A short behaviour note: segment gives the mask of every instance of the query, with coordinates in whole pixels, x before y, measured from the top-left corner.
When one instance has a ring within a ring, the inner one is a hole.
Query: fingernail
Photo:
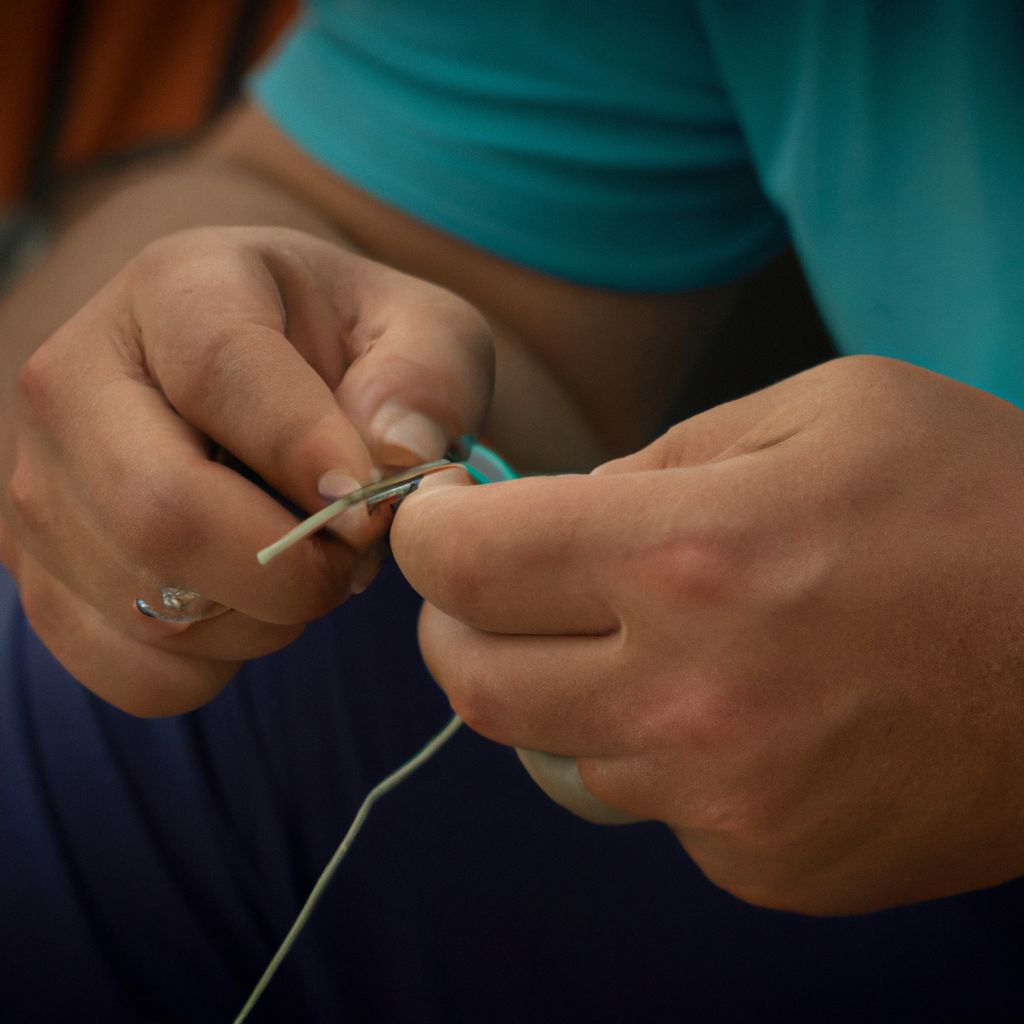
[[[372,419],[370,426],[371,435],[377,439],[377,452],[379,461],[385,464],[407,465],[434,460],[442,457],[448,445],[448,438],[441,426],[422,413],[413,411],[394,403],[388,403],[383,406]]]
[[[321,497],[329,503],[357,489],[361,486],[354,478],[338,470],[330,470],[322,475],[318,482],[318,490]]]
[[[357,546],[366,530],[369,518],[367,508],[362,502],[343,511],[325,525],[325,529],[336,537],[347,543]],[[339,470],[330,470],[322,475],[318,482],[318,491],[321,497],[326,503],[330,503],[364,486],[354,478]]]

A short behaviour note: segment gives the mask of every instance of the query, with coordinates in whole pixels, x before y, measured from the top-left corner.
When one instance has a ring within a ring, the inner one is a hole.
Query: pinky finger
[[[81,600],[29,556],[23,553],[14,557],[18,565],[14,574],[18,582],[24,612],[35,632],[64,668],[96,695],[128,713],[144,717],[170,716],[195,709],[215,697],[238,669],[239,663],[190,657],[165,651],[129,638],[113,629],[96,610]],[[0,532],[0,549],[7,564],[9,543]]]

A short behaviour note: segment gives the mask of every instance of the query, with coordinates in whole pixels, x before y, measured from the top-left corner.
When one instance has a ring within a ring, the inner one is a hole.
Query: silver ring
[[[161,621],[177,623],[192,623],[212,617],[222,607],[216,603],[189,589],[178,587],[160,587],[161,606],[156,608],[142,598],[137,598],[134,603],[138,611],[147,617]]]

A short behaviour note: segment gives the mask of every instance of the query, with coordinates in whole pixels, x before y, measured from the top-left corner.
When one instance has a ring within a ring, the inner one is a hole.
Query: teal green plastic
[[[1024,187],[1024,135],[1019,110],[1024,87],[1020,0],[931,0],[926,4],[873,0],[859,2],[659,0],[637,5],[571,0],[541,3],[464,3],[453,0],[397,0],[381,3],[311,0],[291,37],[248,87],[256,100],[283,131],[328,168],[415,217],[517,263],[583,283],[628,290],[681,290],[741,276],[792,241],[840,352],[882,354],[916,363],[1024,405]]]
[[[467,472],[476,483],[490,483],[508,480],[517,479],[518,475],[504,459],[488,447],[478,443],[474,443],[466,460],[462,463]]]

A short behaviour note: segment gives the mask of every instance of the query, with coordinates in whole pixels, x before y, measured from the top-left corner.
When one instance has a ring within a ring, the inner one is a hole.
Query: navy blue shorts
[[[0,572],[0,1021],[229,1022],[240,1007],[369,788],[422,745],[448,718],[447,704],[420,664],[415,642],[417,600],[391,566],[369,591],[312,628],[287,651],[250,663],[218,699],[199,712],[163,722],[134,720],[93,698],[58,667],[24,621],[11,580]],[[1024,1020],[1024,881],[949,900],[857,918],[820,920],[751,908],[710,885],[660,825],[603,828],[580,822],[551,803],[531,785],[513,753],[462,730],[438,757],[378,805],[305,933],[252,1016],[255,1021],[547,1022]]]

